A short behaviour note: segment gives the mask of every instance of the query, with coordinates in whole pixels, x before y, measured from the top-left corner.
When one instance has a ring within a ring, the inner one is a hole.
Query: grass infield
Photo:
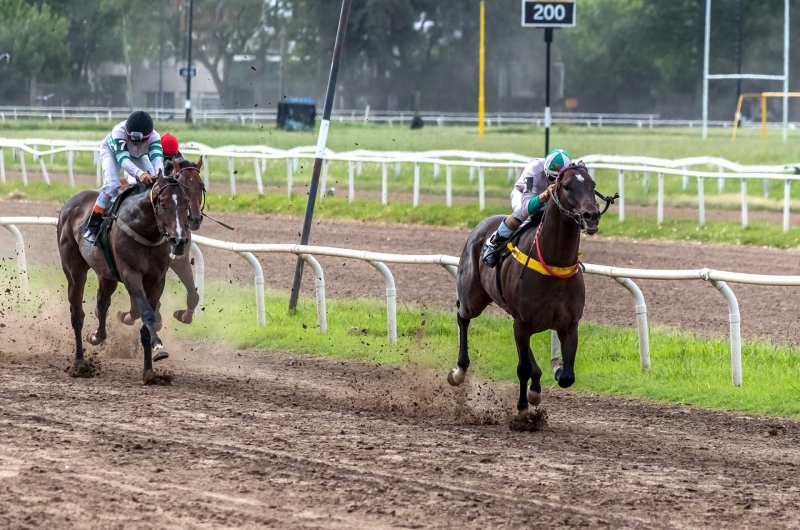
[[[644,373],[639,366],[637,333],[632,321],[630,328],[617,328],[586,322],[581,325],[574,389],[579,392],[596,392],[679,403],[700,407],[800,418],[800,351],[777,344],[746,341],[742,348],[744,384],[740,389],[731,385],[729,344],[727,338],[705,337],[666,328],[652,328],[650,335],[652,368]],[[262,349],[353,359],[366,363],[412,365],[439,371],[443,379],[457,359],[457,329],[454,312],[428,309],[415,304],[398,305],[398,345],[387,344],[385,306],[377,299],[328,299],[328,332],[320,335],[316,327],[316,307],[312,299],[301,299],[297,315],[287,315],[287,293],[272,291],[266,292],[266,327],[256,326],[253,288],[235,284],[207,283],[204,315],[188,327],[172,322],[171,309],[182,306],[185,293],[177,281],[169,280],[164,299],[166,326],[181,336],[226,343],[232,347]],[[11,311],[31,320],[45,304],[61,313],[66,345],[71,340],[63,274],[55,268],[29,267],[33,302],[19,304],[14,259],[0,260],[0,280],[5,288],[0,293],[0,322],[9,318]],[[474,320],[470,329],[472,373],[486,379],[516,382],[516,355],[510,318],[486,315]],[[549,369],[549,336],[541,333],[532,339],[532,349],[545,374],[543,385],[556,386]],[[87,328],[96,325],[92,318],[96,283],[92,274],[86,292]],[[115,294],[111,312],[126,308],[128,299],[123,288]]]

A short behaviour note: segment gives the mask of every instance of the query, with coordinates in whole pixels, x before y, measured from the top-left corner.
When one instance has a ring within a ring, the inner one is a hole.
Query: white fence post
[[[741,207],[741,214],[742,226],[746,228],[748,225],[748,218],[747,195],[747,179],[743,178],[741,180],[741,198],[742,202]]]
[[[446,204],[447,208],[452,207],[452,168],[448,163],[446,166]]]
[[[210,178],[209,157],[206,155],[201,155],[204,173],[204,184],[207,191],[210,191]]]
[[[387,163],[383,161],[382,166],[382,177],[381,200],[381,205],[388,205],[388,174]]]
[[[721,176],[718,180],[718,193],[720,193],[721,194],[724,190],[725,183],[725,179]],[[725,172],[725,168],[723,166],[719,166],[717,171],[721,174]]]
[[[363,123],[365,126],[369,121],[370,105],[366,105],[364,114]]]
[[[40,165],[45,183],[49,186],[51,184],[48,172],[47,171],[44,159],[45,158],[40,156],[39,159]]]
[[[514,168],[511,166],[509,166],[507,172],[507,180],[509,183],[513,181],[514,177]],[[509,165],[513,163],[513,161],[509,161]]]
[[[647,171],[647,166],[645,166],[645,170],[643,173],[643,184],[644,192],[645,194],[649,194],[650,181],[650,174],[648,169]]]
[[[698,192],[699,214],[699,222],[700,226],[704,226],[706,222],[705,214],[704,193],[704,181],[703,177],[698,177]]]
[[[20,158],[21,172],[24,187],[28,187],[28,183],[26,166],[25,157],[25,151],[21,149],[19,151]]]
[[[485,188],[484,171],[484,167],[478,167],[479,189],[479,208],[482,212],[485,208]]]
[[[369,261],[383,276],[385,280],[386,288],[387,322],[387,331],[389,344],[397,344],[396,312],[396,291],[395,282],[392,274],[388,268],[384,263],[377,261]]]
[[[259,194],[263,195],[264,192],[263,189],[262,177],[260,164],[258,158],[254,157],[253,159],[256,179],[258,192]]]
[[[256,298],[257,325],[266,326],[265,311],[264,286],[263,270],[260,263],[251,252],[238,252],[238,254],[247,260],[253,269]]]
[[[204,293],[205,271],[204,258],[200,249],[193,241],[190,247],[191,254],[194,261],[195,283],[196,291],[199,298],[197,309],[196,307],[194,314],[199,317],[203,315],[204,301]]]
[[[618,206],[619,214],[619,220],[620,222],[624,221],[625,216],[624,207],[624,171],[619,169],[618,174],[619,200]]]
[[[743,382],[742,375],[741,342],[740,317],[738,301],[733,292],[724,281],[710,280],[713,286],[719,290],[728,303],[729,309],[730,335],[731,366],[732,384],[737,387],[741,387]]]
[[[327,318],[326,307],[325,284],[324,273],[320,264],[312,255],[306,254],[298,254],[302,259],[311,266],[315,274],[315,289],[318,323],[318,329],[320,333],[327,333]]]
[[[395,167],[395,177],[399,177],[401,173],[401,164],[400,162],[396,162]]]
[[[420,180],[420,166],[419,162],[414,162],[414,173],[413,196],[413,207],[416,208],[419,204]]]
[[[236,185],[234,169],[234,158],[229,156],[228,159],[228,164],[230,183],[231,195],[236,195]]]
[[[68,149],[67,153],[67,157],[68,175],[69,183],[71,187],[75,187],[73,162],[74,164],[74,151]]]
[[[25,252],[25,244],[21,233],[14,224],[4,225],[8,231],[11,232],[15,239],[15,250],[17,257],[20,288],[22,292],[22,296],[24,300],[29,300],[29,291],[27,270]]]
[[[633,295],[635,302],[635,310],[637,321],[639,343],[640,361],[641,368],[645,370],[649,369],[651,365],[650,361],[649,338],[649,331],[647,319],[647,310],[645,301],[642,293],[638,286],[630,279],[618,277],[614,279],[629,291]]]
[[[783,232],[785,233],[789,231],[790,225],[790,205],[791,183],[790,179],[785,179],[784,184],[784,197],[783,220]]]
[[[475,166],[470,164],[469,169],[469,180],[470,182],[474,181],[475,170]],[[474,164],[475,160],[476,159],[472,158],[470,160],[471,164]]]
[[[688,181],[689,183],[688,175],[684,174],[682,178],[682,189],[685,190],[688,188]],[[687,172],[687,166],[683,166],[684,173],[686,170]]]
[[[354,196],[354,165],[351,159],[348,163],[348,198],[349,202],[353,202],[355,197]]]
[[[289,199],[291,199],[293,190],[293,166],[292,159],[288,158],[286,159],[287,173],[287,194]]]
[[[663,223],[664,213],[664,177],[663,173],[658,172],[658,187],[657,210],[657,224],[660,225]]]
[[[770,194],[770,190],[769,179],[764,178],[766,179],[763,179],[763,190],[764,198],[769,198]]]
[[[361,177],[363,172],[363,161],[358,161],[356,171],[357,169],[356,175],[359,177]]]
[[[32,155],[32,160],[33,162],[37,162],[39,160],[38,149],[39,148],[38,144],[34,144],[33,146],[34,152]]]
[[[323,160],[322,167],[321,183],[320,186],[321,188],[320,197],[323,198],[325,197],[327,190],[327,185],[329,165],[329,160]]]
[[[5,161],[4,156],[4,147],[0,146],[0,183],[6,183]]]
[[[436,163],[434,163],[433,168],[433,177],[434,179],[438,179],[440,175],[440,164]]]

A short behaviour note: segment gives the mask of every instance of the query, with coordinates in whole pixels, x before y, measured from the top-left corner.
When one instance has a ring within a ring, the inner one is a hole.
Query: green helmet
[[[566,151],[559,149],[554,149],[547,154],[544,162],[545,172],[548,176],[548,177],[555,178],[563,167],[567,167],[572,163],[569,155]]]

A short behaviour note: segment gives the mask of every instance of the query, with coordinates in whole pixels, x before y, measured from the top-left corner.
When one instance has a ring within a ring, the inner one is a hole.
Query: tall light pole
[[[185,120],[188,124],[192,122],[191,104],[191,85],[192,71],[191,67],[192,61],[192,36],[193,14],[193,0],[189,0],[189,16],[187,38],[187,65],[186,88],[185,113]]]
[[[163,41],[164,11],[164,1],[159,2],[159,55],[159,76],[158,93],[157,108],[163,108],[163,47],[164,39]]]

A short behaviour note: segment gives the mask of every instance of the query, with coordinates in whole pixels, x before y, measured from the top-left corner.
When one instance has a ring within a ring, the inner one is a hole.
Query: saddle
[[[147,187],[144,184],[138,183],[127,187],[111,205],[111,207],[104,213],[98,234],[96,245],[100,247],[107,264],[113,276],[117,281],[122,282],[119,273],[110,243],[110,231],[113,224],[117,218],[117,214],[122,204],[128,197],[139,194],[146,191]]]
[[[500,295],[502,302],[506,303],[503,293],[501,278],[502,268],[506,259],[512,254],[511,247],[516,248],[523,235],[529,231],[537,228],[542,221],[547,207],[535,215],[529,217],[514,234],[508,244],[504,245],[501,249],[498,249],[498,259],[495,268],[496,273],[495,276],[496,286]]]

